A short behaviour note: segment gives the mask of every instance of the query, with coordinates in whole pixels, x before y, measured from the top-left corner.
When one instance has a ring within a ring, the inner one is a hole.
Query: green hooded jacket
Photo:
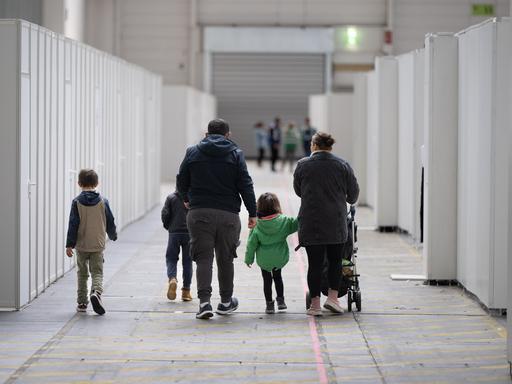
[[[289,249],[287,241],[287,237],[298,230],[298,219],[279,214],[275,217],[270,219],[259,219],[255,228],[250,231],[247,245],[245,259],[245,264],[253,264],[256,254],[256,262],[261,269],[271,272],[274,268],[279,269],[283,268],[287,263],[289,259]]]

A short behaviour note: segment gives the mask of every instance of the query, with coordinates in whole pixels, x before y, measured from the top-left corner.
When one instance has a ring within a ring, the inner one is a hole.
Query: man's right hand
[[[248,228],[252,229],[256,226],[257,222],[257,217],[249,217],[248,224]]]
[[[72,256],[73,258],[73,249],[69,247],[67,248],[66,249],[66,255],[71,258]]]
[[[184,202],[184,205],[187,210],[190,209],[190,203],[188,202]]]

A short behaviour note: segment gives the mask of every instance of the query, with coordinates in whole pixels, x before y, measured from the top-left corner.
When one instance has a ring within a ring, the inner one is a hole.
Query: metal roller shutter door
[[[308,111],[308,95],[324,93],[325,56],[320,54],[213,54],[212,61],[212,89],[218,101],[218,116],[224,118],[229,122],[232,132],[232,137],[245,152],[247,157],[251,157],[256,155],[253,132],[252,128],[255,122],[261,120],[267,124],[271,122],[274,116],[280,116],[285,124],[289,121],[294,121],[300,126]]]

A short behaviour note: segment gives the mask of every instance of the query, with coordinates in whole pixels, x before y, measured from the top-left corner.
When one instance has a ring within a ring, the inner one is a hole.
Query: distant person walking
[[[207,319],[213,316],[213,310],[210,302],[212,291],[211,287],[213,262],[215,257],[217,263],[219,287],[221,299],[216,311],[220,315],[228,314],[238,309],[238,301],[233,295],[233,285],[234,271],[233,260],[236,256],[236,249],[238,245],[241,228],[239,214],[242,199],[249,213],[249,228],[256,226],[256,204],[252,180],[248,172],[243,152],[229,139],[230,133],[228,124],[223,119],[216,119],[209,122],[207,135],[199,144],[188,148],[177,177],[177,189],[185,204],[190,209],[187,218],[187,223],[191,239],[191,255],[197,266],[196,276],[200,303],[196,318]]]
[[[69,220],[66,244],[66,253],[68,257],[73,257],[73,249],[76,249],[77,279],[77,312],[86,312],[89,300],[90,299],[93,309],[97,314],[102,315],[106,312],[101,299],[103,291],[103,270],[106,235],[113,241],[117,240],[117,234],[115,222],[108,201],[95,190],[98,185],[98,175],[93,169],[84,169],[79,172],[78,179],[78,184],[82,191],[72,202]],[[91,292],[88,298],[88,284],[89,272],[91,276]]]
[[[307,311],[307,315],[318,316],[322,315],[320,304],[321,284],[325,258],[328,263],[328,278],[329,286],[328,297],[324,305],[326,309],[336,313],[343,313],[338,298],[342,266],[342,257],[343,245],[347,240],[348,233],[347,224],[347,203],[354,204],[357,200],[359,193],[359,187],[351,166],[344,160],[335,156],[331,153],[334,140],[329,134],[318,132],[313,136],[311,146],[312,154],[298,162],[294,175],[294,190],[301,199],[301,205],[299,215],[299,244],[306,248],[308,259],[308,273],[307,277],[311,300],[311,306]]]
[[[177,191],[167,197],[161,212],[161,218],[163,226],[168,232],[168,242],[166,254],[166,261],[168,282],[167,297],[170,300],[175,300],[178,281],[177,278],[177,266],[179,259],[180,250],[181,248],[182,265],[183,269],[182,274],[183,281],[182,292],[182,301],[191,301],[192,297],[190,291],[193,268],[189,245],[190,239],[186,221],[187,214],[187,210],[181,197]]]
[[[281,144],[281,138],[282,134],[281,129],[281,119],[277,116],[272,123],[269,128],[269,136],[268,136],[271,153],[271,170],[276,173],[276,163],[279,158],[279,152]]]
[[[311,142],[314,135],[317,131],[316,129],[311,126],[310,118],[306,117],[304,121],[304,125],[302,131],[302,138],[304,151],[304,155],[307,157],[311,155]]]
[[[260,121],[255,124],[254,129],[255,134],[256,144],[258,155],[257,163],[259,167],[261,167],[265,154],[266,149],[268,145],[268,133],[267,133],[263,122]]]
[[[282,168],[284,169],[287,162],[289,164],[290,172],[292,172],[296,159],[296,150],[298,146],[299,142],[299,133],[294,122],[289,122],[287,126],[286,130],[285,130],[283,142],[284,142],[284,150],[285,152],[283,160]]]

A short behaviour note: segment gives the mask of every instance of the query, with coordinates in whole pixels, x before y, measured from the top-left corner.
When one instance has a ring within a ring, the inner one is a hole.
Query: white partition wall
[[[407,231],[416,241],[420,240],[421,173],[422,164],[421,157],[421,147],[424,141],[423,133],[424,65],[424,51],[414,51],[398,57],[399,110],[398,117],[398,228]]]
[[[141,216],[159,201],[159,152],[161,79],[147,71],[87,46],[65,38],[35,25],[19,21],[0,21],[0,114],[2,121],[0,136],[0,176],[4,186],[0,203],[0,307],[14,309],[22,307],[73,266],[73,261],[65,256],[65,237],[72,198],[78,193],[77,174],[81,168],[89,167],[97,170],[100,178],[99,191],[109,198],[119,229]]]
[[[367,204],[375,209],[377,199],[376,182],[377,156],[377,100],[376,75],[375,71],[372,71],[367,74],[367,150],[367,179]]]
[[[359,200],[359,204],[364,205],[368,205],[367,196],[367,110],[367,74],[360,73],[354,76],[353,111],[352,125],[353,145],[352,166],[357,177],[360,189]]]
[[[375,91],[377,100],[375,108],[376,124],[375,142],[376,169],[375,179],[376,191],[375,214],[377,227],[397,227],[398,201],[398,90],[398,63],[395,57],[380,57],[375,60]]]
[[[512,279],[509,277],[512,277],[512,247],[509,243],[508,252],[508,264],[507,268],[508,272],[508,297],[507,320],[507,349],[511,375],[512,375],[512,304]],[[508,217],[508,227],[509,233],[508,238],[512,240],[512,194],[509,194]],[[509,191],[512,191],[512,151],[510,151],[508,160],[509,166]],[[509,117],[510,121],[512,121],[512,100],[510,100]],[[512,132],[509,132],[509,137],[508,142],[510,147],[512,147]],[[510,87],[512,87],[512,79],[510,79]]]
[[[201,92],[193,88],[186,86],[164,86],[162,92],[162,117],[161,162],[161,180],[167,182],[174,182],[180,165],[188,146],[195,144],[201,140],[207,130],[208,122],[216,117],[216,100],[212,95]]]
[[[436,34],[427,36],[425,43],[425,126],[425,179],[424,202],[424,244],[423,253],[425,265],[425,275],[428,280],[456,280],[457,256],[457,172],[458,72],[457,38],[451,34]]]
[[[507,290],[508,226],[509,182],[508,157],[510,152],[509,135],[511,129],[510,110],[512,63],[512,33],[510,19],[492,20],[459,33],[459,165],[458,188],[458,259],[457,278],[467,289],[473,293],[489,308],[507,308]]]
[[[329,93],[320,95],[313,95],[309,97],[309,115],[313,124],[318,130],[330,133],[336,141],[336,143],[333,148],[333,153],[352,164],[353,160],[353,150],[354,146],[352,128],[352,101],[353,97],[351,93]]]

